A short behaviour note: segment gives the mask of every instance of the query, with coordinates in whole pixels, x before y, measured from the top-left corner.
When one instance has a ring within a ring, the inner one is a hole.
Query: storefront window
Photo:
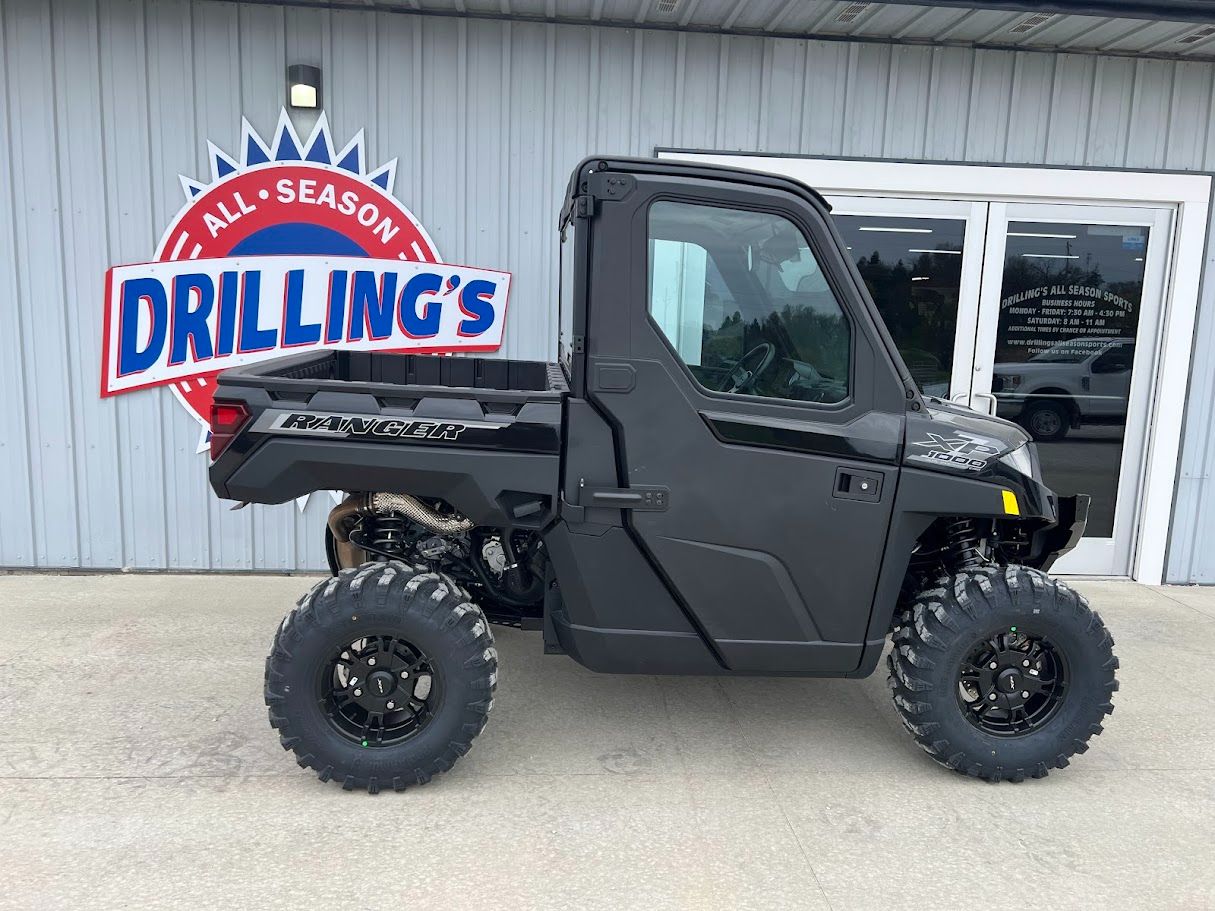
[[[993,384],[999,415],[1021,423],[1037,440],[1045,482],[1060,495],[1087,493],[1093,497],[1087,535],[1106,538],[1112,534],[1142,292],[1149,231],[1146,227],[1065,223],[1011,222],[1008,227],[996,344]]]
[[[949,396],[960,290],[963,246],[966,224],[964,219],[939,219],[836,214],[833,219],[912,376],[923,393],[943,397]]]

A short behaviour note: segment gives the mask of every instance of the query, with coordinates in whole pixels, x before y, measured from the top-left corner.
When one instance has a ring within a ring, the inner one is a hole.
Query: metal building
[[[363,153],[371,165],[397,159],[393,193],[416,215],[445,260],[513,272],[504,355],[548,360],[555,352],[556,214],[570,168],[588,152],[708,156],[799,175],[829,194],[845,236],[875,274],[901,263],[915,293],[885,300],[876,278],[873,294],[905,323],[900,348],[927,390],[981,407],[1011,408],[1039,434],[1050,481],[1095,485],[1107,506],[1070,571],[1180,582],[1215,582],[1215,264],[1208,255],[1215,93],[1215,4],[1196,0],[1150,5],[1117,1],[1052,4],[1053,13],[999,0],[922,5],[798,0],[440,0],[288,5],[178,0],[3,0],[0,12],[0,290],[3,297],[0,567],[274,570],[322,568],[321,530],[329,499],[230,512],[208,491],[198,423],[165,388],[101,398],[105,274],[112,265],[147,262],[196,183],[222,178],[224,155],[240,156],[243,117],[259,137],[273,137],[288,99],[287,67],[312,66],[335,148],[365,130]],[[1034,301],[1040,290],[1085,344],[1050,345]],[[1031,266],[1060,283],[1032,289],[1016,278]],[[292,110],[297,137],[310,135],[317,113]]]

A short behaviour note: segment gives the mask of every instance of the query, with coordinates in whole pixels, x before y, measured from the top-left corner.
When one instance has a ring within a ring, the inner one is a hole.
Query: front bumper
[[[1081,539],[1087,524],[1091,497],[1082,494],[1069,497],[1059,497],[1057,503],[1057,520],[1054,524],[1035,531],[1031,539],[1030,553],[1025,563],[1047,572],[1058,559],[1073,549]]]

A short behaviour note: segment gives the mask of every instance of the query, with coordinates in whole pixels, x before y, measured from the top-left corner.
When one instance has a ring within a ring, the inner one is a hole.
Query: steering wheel
[[[757,378],[775,361],[776,347],[768,342],[762,342],[748,351],[728,369],[725,380],[719,385],[717,391],[732,393],[743,393],[753,391]]]

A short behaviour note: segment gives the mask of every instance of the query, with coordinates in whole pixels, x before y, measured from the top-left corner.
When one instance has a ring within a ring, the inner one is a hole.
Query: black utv
[[[1019,426],[921,395],[891,340],[818,194],[785,177],[669,161],[590,158],[575,169],[561,214],[559,363],[334,351],[298,355],[221,375],[214,407],[211,483],[221,498],[279,504],[313,490],[350,491],[330,516],[326,538],[332,577],[315,585],[281,623],[266,665],[265,698],[282,743],[324,779],[371,791],[425,782],[455,764],[487,722],[498,675],[491,622],[542,630],[544,649],[608,673],[865,677],[874,671],[890,636],[889,677],[896,709],[919,744],[940,763],[971,776],[1018,781],[1064,766],[1099,732],[1117,686],[1111,636],[1082,596],[1045,573],[1083,534],[1089,500],[1059,497],[1043,485],[1034,446]]]

